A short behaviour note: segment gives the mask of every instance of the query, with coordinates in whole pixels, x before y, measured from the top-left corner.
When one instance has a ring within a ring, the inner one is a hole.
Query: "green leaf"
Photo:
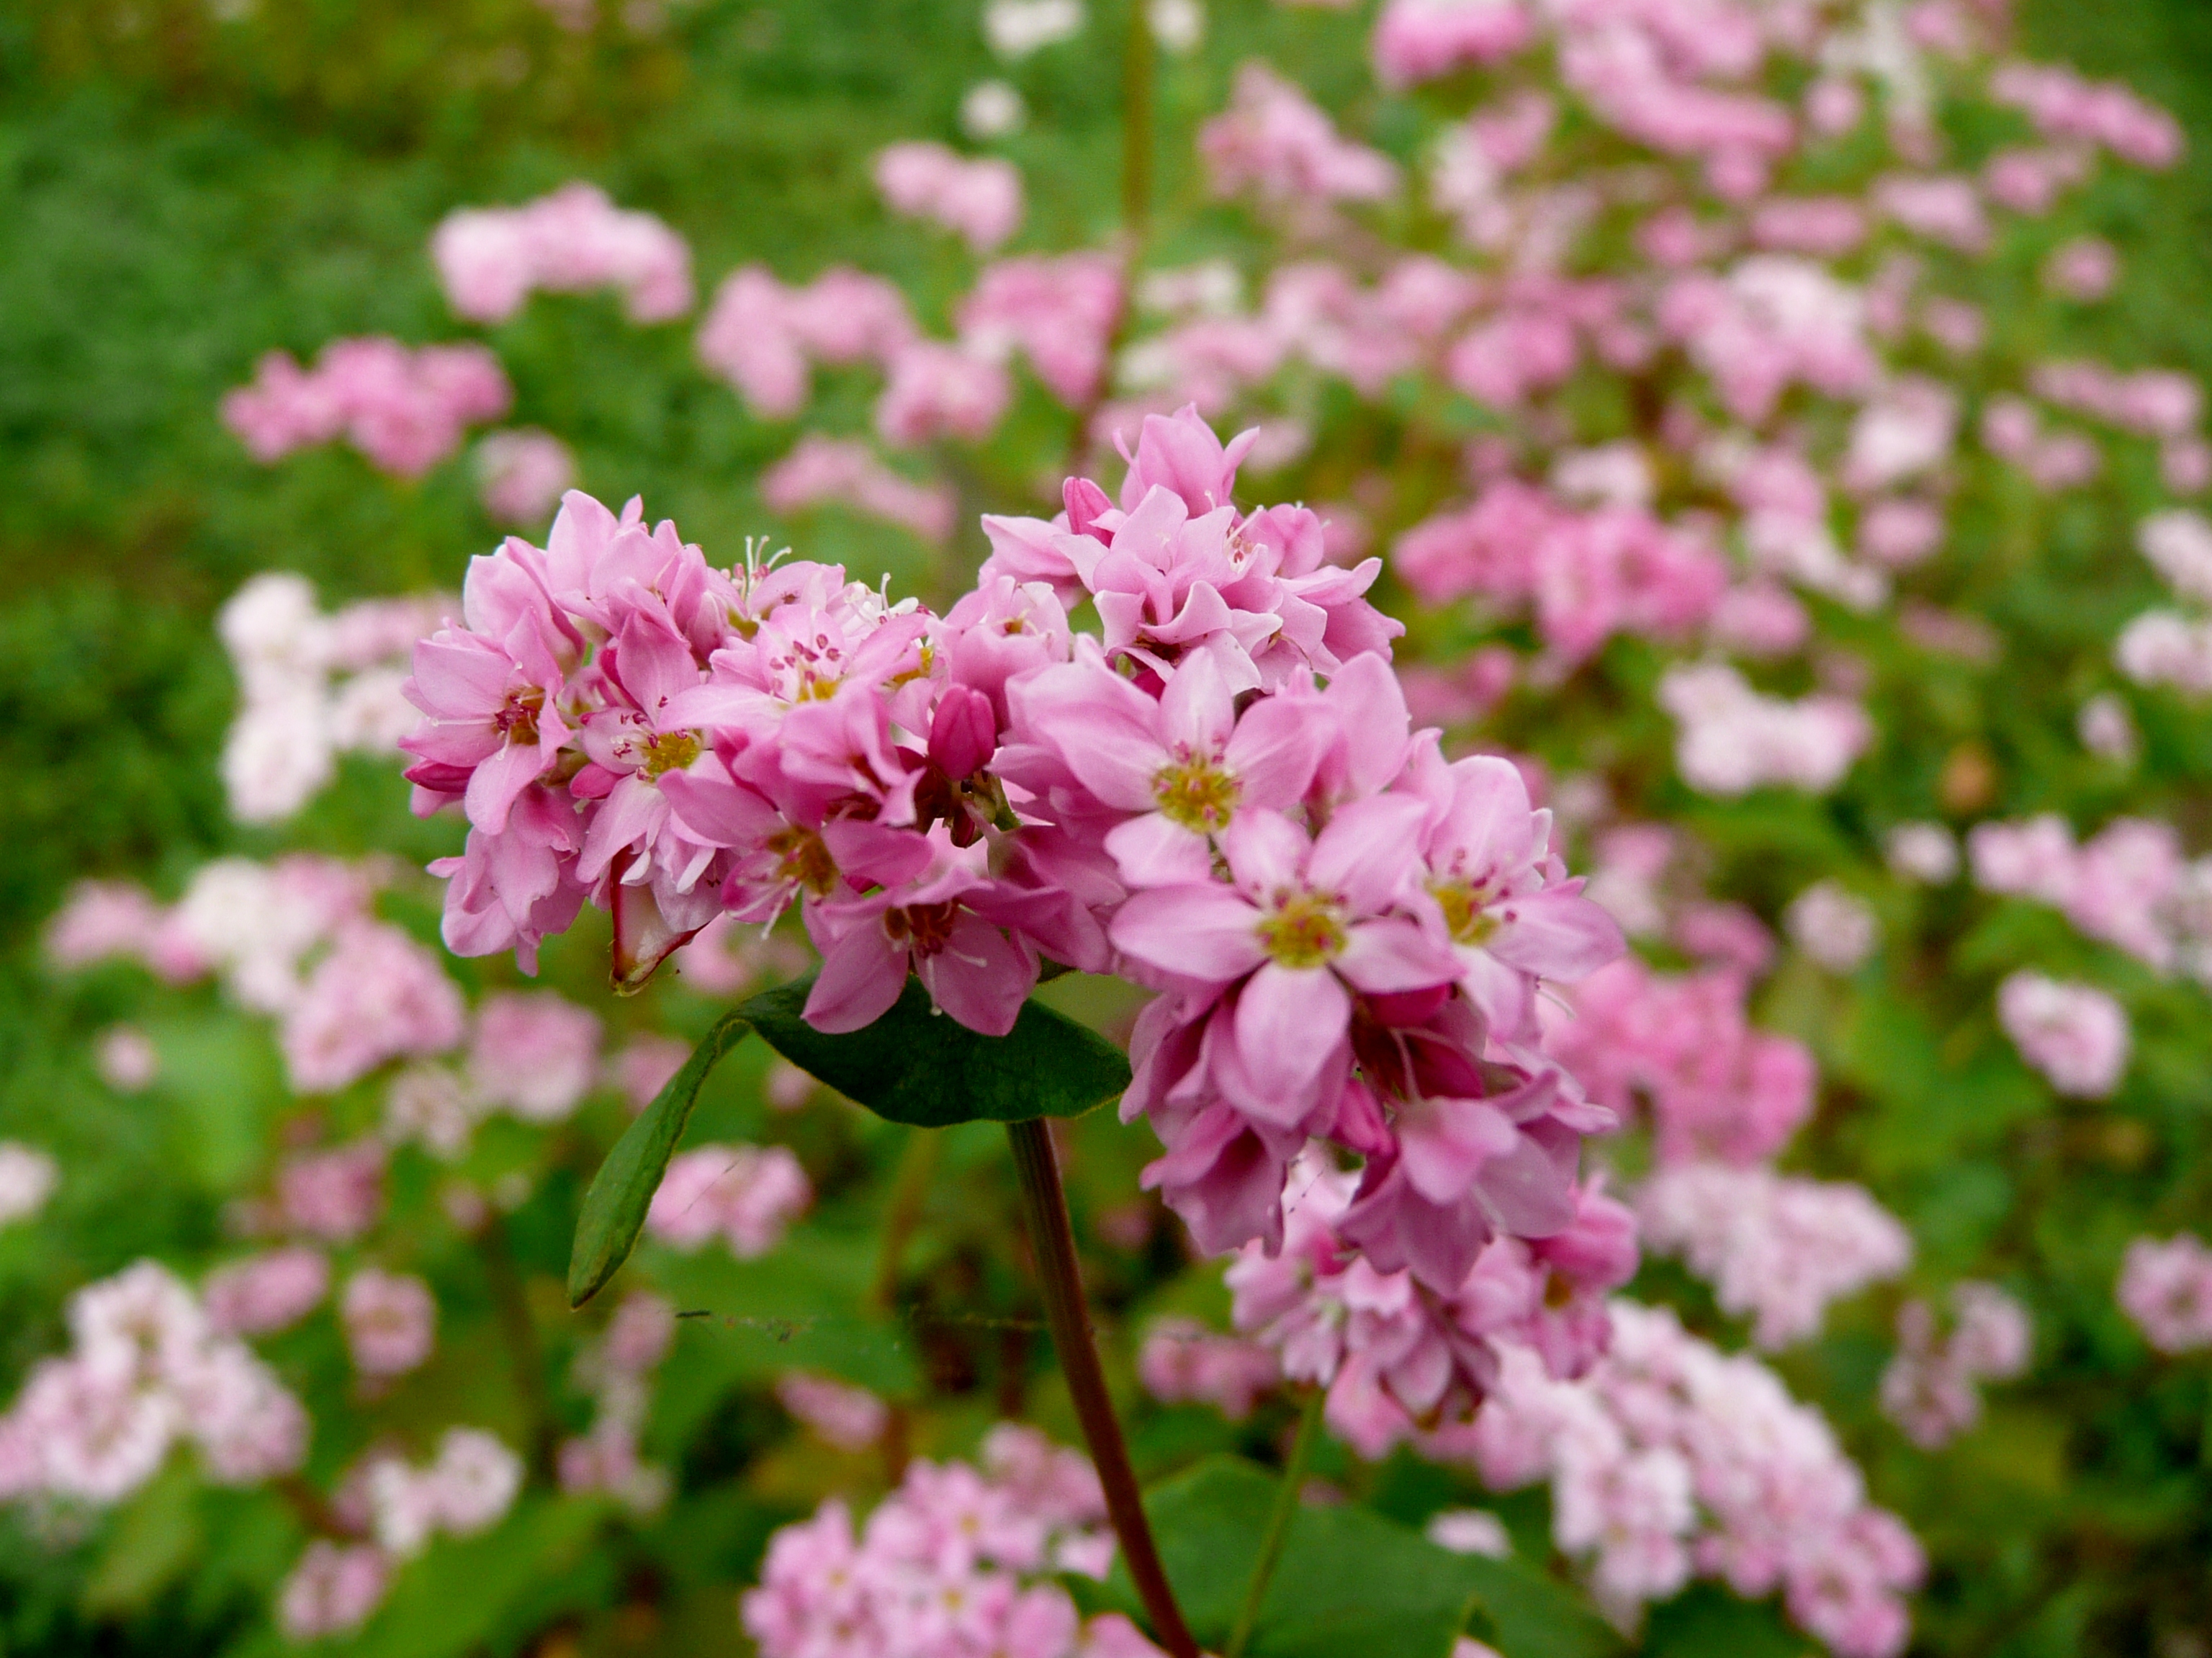
[[[441,1539],[397,1576],[389,1598],[349,1651],[354,1658],[456,1658],[488,1650],[518,1651],[527,1637],[562,1613],[595,1610],[612,1599],[617,1588],[612,1553],[592,1545],[611,1513],[604,1502],[566,1498],[523,1502],[495,1529],[473,1537]]]
[[[1348,1654],[1393,1658],[1446,1658],[1473,1614],[1486,1617],[1505,1658],[1600,1658],[1620,1651],[1619,1638],[1567,1592],[1510,1564],[1449,1554],[1409,1528],[1361,1507],[1301,1509],[1295,1519],[1255,1627],[1248,1658],[1342,1658]],[[1216,1649],[1230,1631],[1243,1597],[1273,1498],[1276,1479],[1267,1470],[1237,1459],[1216,1456],[1153,1490],[1146,1498],[1166,1570],[1194,1637]],[[1117,1564],[1109,1591],[1133,1608],[1133,1593]]]
[[[750,1027],[744,1009],[723,1015],[650,1106],[629,1128],[604,1161],[585,1196],[572,1249],[568,1283],[570,1307],[580,1307],[601,1289],[629,1256],[644,1222],[647,1211],[692,1112],[700,1088],[716,1062],[744,1037]]]
[[[738,1011],[788,1061],[890,1121],[932,1129],[976,1120],[1006,1122],[1079,1115],[1127,1089],[1131,1072],[1123,1054],[1095,1032],[1035,1002],[1025,1004],[1012,1032],[1003,1039],[981,1035],[935,1010],[926,990],[910,977],[894,1007],[864,1030],[827,1035],[803,1021],[800,1012],[813,985],[811,977],[753,997]]]
[[[82,1590],[84,1608],[98,1616],[115,1616],[141,1610],[190,1565],[202,1544],[204,1529],[198,1508],[198,1482],[183,1467],[175,1464],[137,1495],[120,1513]]]
[[[1814,1658],[1820,1650],[1816,1642],[1789,1627],[1772,1602],[1740,1600],[1716,1585],[1701,1583],[1651,1610],[1643,1649],[1647,1658],[1708,1658],[1708,1655],[1728,1654],[1729,1658]]]

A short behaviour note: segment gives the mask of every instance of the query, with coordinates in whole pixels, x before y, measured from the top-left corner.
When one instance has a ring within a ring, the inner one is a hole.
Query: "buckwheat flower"
[[[219,1484],[246,1485],[298,1471],[305,1459],[311,1429],[307,1412],[271,1370],[240,1344],[224,1343],[209,1347],[175,1385],[183,1428],[197,1445],[210,1478]]]
[[[75,1356],[44,1360],[34,1365],[4,1423],[27,1448],[33,1488],[100,1505],[112,1504],[140,1488],[161,1469],[180,1429],[176,1398],[167,1388],[143,1387],[130,1375]]]
[[[874,171],[877,185],[889,207],[903,216],[928,219],[961,235],[977,255],[987,254],[1008,239],[1018,227],[1024,212],[1020,173],[1008,162],[994,158],[967,160],[943,145],[908,140],[888,147],[877,156]]]
[[[35,1216],[44,1207],[58,1182],[59,1168],[54,1159],[47,1154],[18,1142],[0,1142],[0,1227]]]
[[[483,322],[501,322],[518,311],[533,290],[573,292],[611,286],[623,291],[630,320],[645,324],[682,315],[692,304],[690,250],[680,236],[652,214],[619,210],[604,192],[588,183],[573,182],[519,208],[459,209],[440,222],[429,247],[450,304],[459,315]]]
[[[341,1545],[324,1539],[312,1542],[279,1591],[276,1614],[281,1629],[290,1641],[303,1643],[349,1635],[362,1627],[385,1597],[391,1568],[385,1554],[373,1545]]]
[[[2077,302],[2090,302],[2106,297],[2118,279],[2120,267],[2118,253],[2110,243],[2098,237],[2075,237],[2056,249],[2044,265],[2043,283],[2049,291]]]
[[[1987,1283],[1960,1282],[1952,1291],[1953,1326],[1946,1338],[1936,1338],[1935,1314],[1927,1303],[1915,1299],[1900,1309],[1898,1320],[1899,1349],[1881,1380],[1882,1409],[1921,1449],[1935,1450],[1975,1424],[1981,1416],[1980,1381],[2013,1378],[2026,1370],[2031,1353],[2032,1332],[2025,1310],[2002,1290]]]
[[[325,1151],[295,1155],[279,1168],[276,1183],[277,1209],[285,1226],[334,1244],[351,1241],[368,1231],[383,1212],[386,1151],[372,1138]]]
[[[641,1112],[649,1106],[690,1057],[692,1045],[678,1039],[647,1034],[632,1039],[613,1058],[607,1068],[607,1076],[634,1112]]]
[[[1197,143],[1216,194],[1225,197],[1252,191],[1270,204],[1291,209],[1339,201],[1377,201],[1395,194],[1400,180],[1396,166],[1380,153],[1343,138],[1329,119],[1300,88],[1260,62],[1251,62],[1239,68],[1229,107],[1201,126]]]
[[[536,526],[548,520],[564,493],[576,483],[574,455],[561,440],[538,429],[526,428],[488,434],[478,444],[477,453],[481,500],[488,514],[496,521],[520,526]]]
[[[1389,0],[1378,18],[1370,43],[1376,74],[1384,85],[1397,88],[1442,76],[1464,67],[1492,64],[1520,50],[1533,36],[1534,26],[1527,10],[1516,0]]]
[[[2128,1247],[2116,1293],[2119,1306],[2139,1327],[2154,1347],[2168,1353],[2187,1352],[2212,1345],[2212,1252],[2195,1235],[2183,1232],[2163,1242],[2148,1237],[2137,1238]]]
[[[1902,878],[1930,886],[1947,885],[1957,876],[1961,864],[1957,839],[1942,824],[1924,821],[1900,824],[1893,828],[1884,838],[1885,856],[1890,869]]]
[[[988,0],[982,11],[981,24],[985,39],[994,53],[1004,59],[1018,60],[1081,32],[1086,14],[1081,0]]]
[[[289,1082],[301,1093],[336,1093],[392,1058],[440,1053],[459,1043],[465,1014],[459,992],[433,954],[398,929],[381,923],[360,922],[340,929],[328,954],[310,971],[295,1004],[286,1011],[278,1037]]]
[[[1844,698],[1819,694],[1794,702],[1759,695],[1734,669],[1718,662],[1669,668],[1660,683],[1659,702],[1680,723],[1675,759],[1686,783],[1703,793],[1733,797],[1762,786],[1782,784],[1818,794],[1833,788],[1873,738],[1873,728],[1863,710]]]
[[[1879,923],[1869,906],[1834,881],[1821,881],[1805,889],[1789,905],[1784,920],[1793,942],[1810,958],[1829,971],[1841,974],[1854,971],[1871,956],[1879,941]]]
[[[775,1388],[779,1403],[793,1416],[830,1447],[850,1453],[862,1452],[879,1442],[890,1417],[884,1400],[866,1390],[804,1372],[789,1371],[779,1377]]]
[[[1282,1380],[1281,1364],[1274,1353],[1257,1342],[1214,1332],[1194,1320],[1173,1317],[1157,1320],[1147,1331],[1137,1357],[1138,1374],[1148,1393],[1164,1403],[1209,1403],[1233,1422],[1248,1418],[1258,1397],[1277,1387]]]
[[[2119,1084],[2128,1063],[2131,1039],[2127,1015],[2115,998],[2087,984],[2058,981],[2026,969],[2011,974],[1998,988],[1998,1020],[2025,1059],[2061,1094],[2094,1099],[2109,1095]]]
[[[1002,80],[989,80],[975,83],[963,97],[960,110],[961,128],[971,139],[982,142],[1011,136],[1021,130],[1027,121],[1027,107],[1018,90]]]
[[[1463,1509],[1442,1511],[1432,1516],[1424,1528],[1425,1535],[1436,1545],[1455,1553],[1480,1555],[1498,1560],[1511,1557],[1511,1541],[1502,1522],[1495,1515],[1482,1509]]]
[[[386,1095],[384,1136],[392,1143],[418,1143],[441,1160],[456,1160],[465,1153],[485,1106],[459,1075],[444,1065],[419,1064],[408,1067],[394,1076]]]
[[[647,1210],[647,1226],[653,1236],[680,1249],[695,1250],[712,1237],[721,1236],[738,1259],[752,1259],[775,1247],[790,1220],[804,1210],[812,1197],[811,1186],[793,1153],[782,1147],[707,1146],[684,1152],[673,1159]]]
[[[523,1121],[539,1124],[558,1121],[571,1114],[597,1079],[601,1028],[599,1018],[553,992],[495,993],[479,1003],[467,1062],[470,1087],[476,1099],[489,1106],[503,1106]]]
[[[905,346],[890,361],[885,387],[875,407],[875,426],[879,437],[894,447],[910,448],[947,437],[981,442],[995,429],[1012,399],[1012,383],[1002,365],[962,345],[924,340]]]
[[[222,1336],[254,1336],[270,1333],[291,1326],[322,1301],[330,1289],[331,1275],[328,1259],[321,1251],[303,1246],[289,1246],[249,1257],[211,1273],[203,1284],[201,1296],[211,1329]]]
[[[504,1517],[521,1489],[524,1474],[522,1460],[495,1436],[481,1429],[449,1428],[441,1437],[435,1459],[425,1472],[433,1491],[431,1502],[439,1527],[457,1535],[467,1536],[489,1529]]]
[[[1817,1334],[1830,1303],[1903,1271],[1911,1260],[1911,1234],[1861,1186],[1782,1177],[1767,1169],[1693,1162],[1662,1167],[1644,1185],[1636,1200],[1644,1241],[1656,1252],[1680,1254],[1693,1271],[1711,1283],[1723,1310],[1753,1319],[1753,1341],[1762,1348],[1778,1349]]]
[[[951,534],[956,506],[948,491],[916,483],[884,466],[865,443],[807,434],[790,453],[761,476],[763,500],[778,514],[790,515],[822,503],[839,504],[908,529],[927,541],[942,544]]]
[[[410,1372],[428,1360],[434,1342],[436,1304],[429,1287],[418,1277],[389,1274],[371,1266],[356,1271],[349,1280],[340,1299],[339,1312],[348,1348],[356,1368],[367,1377],[385,1378]]]
[[[63,905],[47,925],[42,942],[46,960],[58,969],[72,970],[108,959],[143,959],[153,951],[162,912],[151,894],[132,882],[84,880],[72,887]]]
[[[978,354],[1002,361],[1018,347],[1053,395],[1071,407],[1081,407],[1096,395],[1106,367],[1110,338],[1122,311],[1122,287],[1119,266],[1109,254],[1075,252],[1055,258],[1033,256],[1002,260],[986,267],[957,311],[963,343]]]

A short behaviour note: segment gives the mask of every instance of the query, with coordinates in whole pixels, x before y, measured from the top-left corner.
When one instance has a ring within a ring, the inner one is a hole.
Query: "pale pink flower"
[[[388,1582],[390,1565],[383,1551],[372,1545],[342,1545],[324,1539],[312,1542],[279,1591],[276,1614],[281,1629],[289,1640],[303,1643],[349,1635],[360,1628],[383,1600]]]
[[[459,448],[466,425],[499,418],[512,403],[512,389],[495,358],[482,346],[464,344],[409,348],[386,338],[336,340],[325,348],[312,372],[283,352],[270,353],[258,365],[254,383],[225,394],[222,417],[258,460],[269,464],[294,450],[343,436],[380,469],[404,479],[424,473]]]
[[[1197,143],[1215,192],[1224,197],[1250,191],[1277,209],[1308,211],[1339,201],[1376,201],[1389,197],[1398,188],[1398,169],[1386,156],[1343,138],[1328,118],[1298,88],[1261,63],[1252,62],[1239,68],[1228,108],[1202,125]]]
[[[692,1045],[679,1039],[647,1034],[632,1039],[614,1057],[608,1068],[610,1076],[634,1112],[641,1112],[648,1106],[691,1056]]]
[[[889,207],[903,216],[930,220],[961,235],[978,255],[988,253],[1006,241],[1019,226],[1024,210],[1020,174],[1012,163],[998,158],[967,160],[943,145],[909,140],[891,145],[878,154],[874,168],[875,183]]]
[[[2043,283],[2051,292],[2079,302],[2091,302],[2106,297],[2113,289],[2121,272],[2118,254],[2110,243],[2097,237],[2081,237],[2069,241],[2053,251],[2043,271]]]
[[[2127,1015],[2115,998],[2089,985],[2055,980],[2026,969],[2010,975],[1998,988],[1998,1020],[2025,1059],[2061,1094],[2096,1099],[2109,1095],[2118,1086],[2128,1065],[2130,1036]]]
[[[388,1378],[416,1369],[428,1358],[434,1342],[437,1306],[428,1285],[416,1276],[388,1274],[371,1266],[359,1270],[349,1280],[340,1299],[339,1312],[348,1348],[356,1369],[368,1378]]]
[[[291,1246],[245,1259],[210,1275],[201,1289],[210,1326],[222,1336],[249,1336],[271,1333],[296,1323],[325,1298],[330,1288],[330,1261],[321,1251],[303,1246]]]
[[[487,513],[498,522],[532,527],[545,521],[577,478],[574,457],[566,444],[550,434],[533,427],[490,433],[479,442],[477,454],[481,498]]]
[[[830,1447],[850,1453],[862,1452],[878,1442],[890,1417],[889,1409],[882,1399],[869,1391],[806,1372],[789,1371],[778,1377],[775,1388],[779,1403],[795,1418]]]
[[[539,1124],[560,1121],[572,1113],[597,1079],[601,1028],[599,1018],[553,992],[495,992],[479,1003],[468,1058],[468,1076],[474,1098],[487,1106],[503,1106],[523,1121]]]
[[[693,302],[690,250],[681,237],[659,219],[645,212],[618,210],[603,191],[587,183],[575,181],[516,209],[461,209],[448,215],[434,233],[429,251],[454,312],[474,321],[501,322],[516,313],[533,290],[570,293],[611,286],[623,292],[630,320],[642,324],[667,320],[688,312]]]
[[[2212,1345],[2212,1251],[2193,1234],[2184,1233],[2163,1242],[2144,1236],[2130,1243],[2116,1293],[2120,1307],[2142,1330],[2152,1345],[2168,1354],[2190,1351]]]
[[[1172,1317],[1156,1320],[1149,1328],[1139,1351],[1137,1364],[1139,1379],[1151,1396],[1167,1403],[1196,1402],[1212,1405],[1233,1422],[1249,1417],[1258,1396],[1276,1387],[1282,1380],[1281,1364],[1273,1351],[1251,1340],[1213,1332],[1194,1320]]]
[[[364,1139],[327,1151],[295,1155],[279,1168],[276,1183],[277,1210],[288,1228],[330,1242],[349,1242],[368,1231],[383,1212],[386,1152],[374,1139]]]
[[[1834,973],[1850,973],[1863,964],[1873,954],[1880,940],[1879,922],[1869,905],[1832,880],[1816,882],[1797,895],[1784,911],[1784,924],[1793,942],[1812,960]]]
[[[763,500],[773,511],[787,515],[824,503],[840,505],[907,528],[928,542],[943,543],[953,527],[956,502],[947,488],[919,484],[883,465],[865,442],[809,434],[787,455],[763,474],[760,484]]]
[[[738,1259],[749,1259],[766,1253],[780,1241],[787,1227],[811,1202],[811,1186],[793,1154],[783,1147],[706,1146],[679,1154],[671,1163],[648,1210],[646,1225],[653,1236],[680,1249],[695,1250],[711,1237],[720,1236]]]
[[[1387,86],[1400,88],[1444,76],[1463,67],[1492,64],[1522,49],[1534,34],[1531,18],[1518,0],[1389,0],[1377,19],[1370,45],[1377,77]]]
[[[0,1227],[35,1216],[43,1209],[59,1181],[59,1167],[50,1155],[18,1142],[0,1140]]]

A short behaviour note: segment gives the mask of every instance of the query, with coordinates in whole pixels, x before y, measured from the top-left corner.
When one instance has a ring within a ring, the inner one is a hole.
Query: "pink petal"
[[[1307,789],[1329,735],[1326,716],[1314,698],[1273,697],[1261,700],[1248,710],[1224,747],[1224,763],[1243,784],[1243,802],[1249,806],[1284,809],[1296,803]],[[1176,673],[1177,684],[1191,669],[1188,663]]]
[[[1104,848],[1115,859],[1123,880],[1133,888],[1208,884],[1212,873],[1211,857],[1205,837],[1155,812],[1122,824],[1105,836]]]
[[[1315,890],[1340,894],[1355,913],[1370,914],[1387,907],[1413,878],[1419,865],[1419,835],[1428,808],[1419,797],[1409,795],[1389,795],[1354,802],[1339,809],[1316,840],[1307,869],[1307,879]]]
[[[1004,1036],[1011,1031],[1037,978],[1038,963],[997,929],[970,912],[961,916],[944,948],[918,961],[916,971],[939,1009],[963,1025],[988,1036]]]
[[[908,951],[894,945],[876,915],[862,918],[825,951],[823,963],[804,1009],[803,1017],[817,1030],[834,1034],[854,1031],[872,1024],[896,1003],[907,977]]]
[[[1222,848],[1240,889],[1256,899],[1263,899],[1302,887],[1310,844],[1304,832],[1279,812],[1265,808],[1249,808],[1237,813],[1222,836]]]
[[[1258,967],[1267,958],[1257,930],[1259,917],[1253,906],[1231,890],[1212,885],[1154,888],[1135,893],[1123,905],[1112,923],[1109,934],[1117,949],[1173,974],[1226,984]]]
[[[1313,1076],[1343,1037],[1350,1020],[1351,998],[1341,982],[1326,968],[1291,969],[1271,961],[1260,968],[1244,987],[1237,1008],[1235,1031],[1238,1055],[1255,1087],[1265,1093],[1302,1097],[1310,1088]]]
[[[1055,748],[1084,786],[1106,805],[1125,811],[1148,811],[1155,803],[1154,777],[1170,758],[1157,735],[1158,708],[1146,695],[1108,667],[1078,663],[1048,669],[1009,689],[1023,735]]]
[[[1434,942],[1413,921],[1401,917],[1387,917],[1353,924],[1349,930],[1345,948],[1333,966],[1359,991],[1379,996],[1419,990],[1452,982],[1461,971],[1455,954]]]
[[[1170,747],[1202,755],[1219,753],[1236,723],[1233,694],[1212,657],[1197,654],[1179,666],[1158,703],[1160,728]]]
[[[1416,1103],[1402,1112],[1398,1124],[1402,1166],[1411,1186],[1431,1204],[1448,1204],[1463,1197],[1486,1164],[1512,1153],[1521,1138],[1504,1113],[1480,1100],[1436,1100]]]
[[[1554,890],[1536,893],[1496,907],[1494,912],[1502,925],[1488,942],[1489,950],[1505,964],[1548,978],[1577,980],[1620,957],[1626,948],[1618,923],[1598,905],[1579,894]]]

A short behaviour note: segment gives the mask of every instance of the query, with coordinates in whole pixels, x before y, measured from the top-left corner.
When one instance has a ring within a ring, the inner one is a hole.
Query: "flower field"
[[[2212,1654],[2212,16],[2178,0],[2086,11],[2037,0],[27,0],[0,19],[0,542],[18,579],[0,614],[15,826],[0,874],[0,1649],[36,1653],[893,1658],[1571,1658]]]

